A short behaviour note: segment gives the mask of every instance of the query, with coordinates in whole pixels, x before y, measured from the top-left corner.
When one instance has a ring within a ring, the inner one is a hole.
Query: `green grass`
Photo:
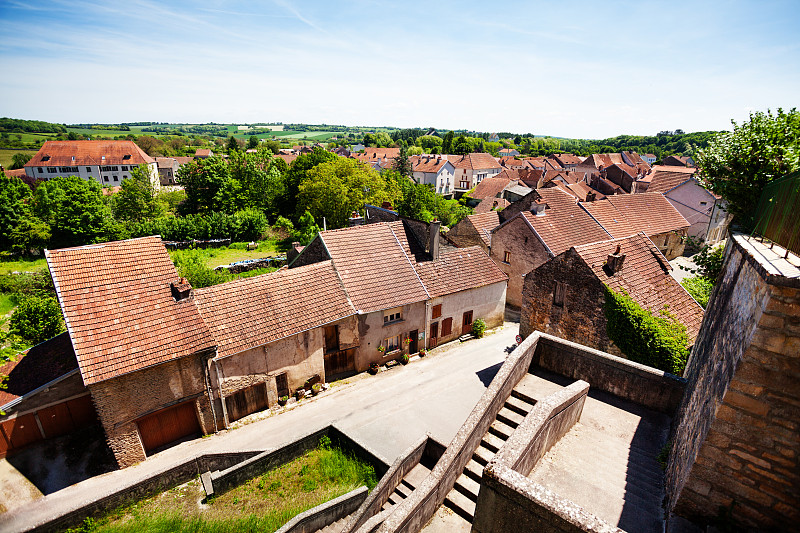
[[[4,293],[0,293],[0,318],[1,318],[11,312],[16,306],[12,299],[11,295]]]
[[[246,250],[246,243],[233,243],[228,247],[203,250],[207,254],[206,265],[210,268],[214,268],[218,266],[225,265],[238,261],[250,259],[258,259],[280,255],[276,249],[274,241],[260,241],[258,249],[252,250]]]
[[[36,154],[38,150],[20,149],[0,149],[0,164],[6,169],[10,169],[12,163],[12,159],[15,153],[23,153],[28,154],[32,156]]]
[[[271,532],[276,530],[297,514],[344,494],[362,485],[373,488],[377,482],[371,466],[351,457],[339,449],[322,446],[288,463],[273,469],[244,483],[238,487],[207,502],[201,504],[204,494],[200,482],[196,480],[109,514],[96,520],[87,520],[82,527],[70,531],[125,532],[229,532],[248,531]]]
[[[46,259],[42,258],[39,258],[31,260],[12,260],[0,257],[0,275],[4,275],[15,271],[24,272],[35,272],[42,269],[47,269]]]

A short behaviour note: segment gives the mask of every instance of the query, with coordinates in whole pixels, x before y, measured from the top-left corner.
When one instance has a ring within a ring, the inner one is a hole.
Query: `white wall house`
[[[418,183],[433,185],[436,193],[448,197],[452,195],[454,187],[453,180],[455,169],[452,163],[442,156],[413,156],[409,158],[412,165],[412,177]]]
[[[704,188],[693,177],[663,193],[670,202],[691,225],[688,230],[688,235],[702,240],[709,244],[713,244],[725,238],[727,228],[731,217],[724,208],[723,200]]]
[[[131,171],[138,166],[146,165],[151,181],[158,188],[160,184],[156,161],[139,148],[134,141],[125,141],[46,141],[40,149],[24,167],[27,177],[39,179],[50,179],[60,176],[77,176],[85,180],[95,180],[105,187],[119,186],[123,180],[131,177]]]
[[[492,155],[485,153],[471,153],[461,156],[448,156],[454,167],[454,189],[458,191],[465,192],[473,188],[484,179],[498,175],[503,169],[499,162]]]

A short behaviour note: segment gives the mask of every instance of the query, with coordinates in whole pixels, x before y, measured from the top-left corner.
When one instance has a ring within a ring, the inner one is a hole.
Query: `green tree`
[[[300,185],[297,200],[299,212],[309,211],[316,221],[325,217],[329,228],[344,227],[353,211],[360,211],[366,203],[380,205],[385,201],[395,203],[401,195],[395,182],[384,178],[378,172],[354,159],[340,158],[334,156],[334,160],[319,164],[308,171],[307,176]]]
[[[704,308],[706,308],[712,291],[715,284],[707,278],[702,276],[693,276],[685,278],[681,282],[681,284],[692,297]]]
[[[40,256],[51,240],[52,235],[49,225],[35,216],[29,215],[21,218],[16,226],[11,233],[10,239],[12,244],[12,249],[15,254],[23,255],[27,255],[33,252]]]
[[[178,207],[181,214],[203,213],[216,210],[215,198],[222,187],[230,178],[229,168],[222,158],[215,156],[210,158],[195,160],[183,166],[177,172],[176,181],[183,186],[186,193],[186,200]]]
[[[696,161],[703,184],[724,198],[727,203],[726,209],[743,224],[749,225],[753,210],[758,203],[761,192],[767,183],[786,174],[800,169],[800,113],[794,108],[786,112],[779,108],[775,115],[771,111],[750,113],[749,121],[739,124],[732,121],[733,131],[720,133],[711,139],[706,148],[698,150]]]
[[[132,168],[131,177],[122,181],[120,191],[112,196],[111,205],[113,214],[118,220],[129,221],[138,221],[163,216],[166,208],[157,201],[157,193],[152,181],[148,167],[144,165]]]
[[[400,141],[400,150],[398,156],[394,160],[393,165],[393,169],[398,172],[402,176],[411,176],[412,172],[412,167],[410,161],[409,161],[407,145],[404,141]]]
[[[310,212],[306,211],[299,219],[298,226],[298,230],[294,233],[294,237],[303,245],[309,244],[322,229],[317,224]]]
[[[24,168],[24,165],[32,158],[32,154],[19,153],[15,153],[12,157],[12,163],[10,168],[11,170],[20,169]]]
[[[449,154],[453,153],[453,148],[454,148],[453,144],[454,132],[450,130],[444,137],[442,144],[441,151],[442,154]]]
[[[320,148],[315,148],[310,154],[303,154],[297,157],[284,175],[284,192],[280,202],[280,214],[295,221],[297,220],[297,216],[306,210],[296,210],[296,205],[300,184],[307,179],[310,171],[318,165],[327,162],[337,159],[337,156]]]
[[[31,191],[29,187],[18,178],[7,178],[0,175],[0,250],[9,250],[12,244],[11,239],[12,232],[19,222],[21,218],[25,216],[27,209],[26,202],[31,198]]]
[[[258,137],[254,135],[253,135],[249,137],[247,147],[249,149],[255,149],[259,147],[260,142]]]
[[[10,333],[15,334],[25,341],[34,345],[45,341],[65,331],[65,327],[58,302],[55,298],[49,297],[27,296],[22,299],[10,319],[9,328]]]
[[[464,135],[460,135],[456,140],[453,147],[452,152],[458,155],[464,155],[473,152],[473,145]]]

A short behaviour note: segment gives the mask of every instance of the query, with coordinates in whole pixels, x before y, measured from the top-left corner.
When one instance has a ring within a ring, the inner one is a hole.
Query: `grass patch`
[[[70,531],[126,532],[223,532],[246,531],[273,532],[299,513],[344,494],[362,485],[373,488],[377,481],[372,467],[348,455],[340,449],[330,447],[328,442],[294,460],[250,480],[235,489],[204,503],[202,487],[198,479],[109,514],[97,520],[87,519],[83,526]]]
[[[13,162],[13,156],[17,153],[21,153],[28,154],[32,156],[36,154],[38,150],[22,149],[0,149],[0,164],[6,169],[10,169]]]
[[[4,316],[11,312],[16,306],[10,294],[5,293],[0,293],[0,317]]]
[[[246,250],[247,243],[233,243],[227,247],[211,249],[206,249],[205,252],[208,252],[208,258],[206,264],[211,268],[232,263],[238,261],[250,259],[257,259],[279,255],[275,241],[260,241],[258,249],[252,250]]]
[[[32,259],[18,259],[14,260],[7,258],[0,258],[0,275],[4,275],[15,271],[22,272],[35,272],[43,269],[47,269],[47,264],[45,258]]]

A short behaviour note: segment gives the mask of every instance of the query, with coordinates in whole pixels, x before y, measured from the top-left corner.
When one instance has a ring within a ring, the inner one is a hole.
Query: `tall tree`
[[[195,160],[181,167],[177,173],[177,182],[184,187],[187,196],[186,200],[180,207],[181,214],[202,213],[219,209],[214,200],[216,195],[230,178],[229,168],[222,158],[215,156],[209,158]]]
[[[394,159],[393,168],[402,176],[410,177],[412,173],[412,167],[408,155],[408,150],[405,141],[401,140],[400,143],[400,150],[398,156]]]
[[[297,197],[300,185],[307,177],[310,171],[319,164],[336,160],[337,156],[320,148],[315,148],[311,153],[298,156],[284,175],[284,181],[285,189],[280,202],[280,214],[297,222],[298,213],[296,207]]]
[[[32,154],[20,153],[15,153],[12,157],[12,164],[10,168],[11,170],[22,169],[27,162],[32,158]]]
[[[442,154],[451,154],[454,147],[453,145],[454,131],[449,131],[444,137],[442,144],[441,151]]]
[[[750,113],[750,120],[739,125],[732,121],[733,131],[716,135],[709,143],[707,148],[699,150],[696,163],[700,170],[700,178],[706,186],[727,201],[726,209],[744,224],[748,224],[753,209],[757,206],[761,192],[766,184],[786,174],[800,169],[800,113],[794,108],[786,112],[779,108],[774,116],[771,111]]]
[[[260,142],[258,137],[254,135],[253,135],[249,137],[247,148],[250,149],[256,149],[259,145]]]
[[[147,165],[133,167],[130,178],[122,181],[120,192],[112,196],[111,206],[113,214],[118,220],[135,221],[157,217],[164,214],[164,210],[157,201],[157,196]]]
[[[25,202],[31,197],[31,191],[29,187],[18,178],[7,178],[0,175],[0,250],[8,250],[11,246],[11,233],[18,223],[24,216],[27,210]]]

